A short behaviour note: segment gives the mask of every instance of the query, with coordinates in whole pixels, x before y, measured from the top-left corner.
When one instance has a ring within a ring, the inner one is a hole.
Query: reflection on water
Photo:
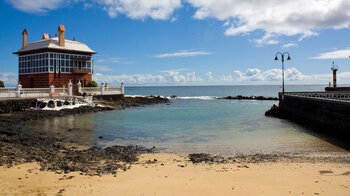
[[[29,126],[36,130],[52,132],[68,140],[77,140],[84,144],[93,144],[97,143],[102,146],[118,144],[134,144],[160,148],[169,151],[174,151],[182,153],[201,152],[228,154],[244,153],[291,152],[339,152],[344,150],[308,133],[305,129],[287,121],[278,119],[265,117],[264,112],[276,102],[270,101],[248,101],[226,100],[174,100],[171,105],[160,105],[130,109],[121,111],[115,111],[93,114],[77,115],[34,122]],[[99,140],[99,136],[104,137]]]

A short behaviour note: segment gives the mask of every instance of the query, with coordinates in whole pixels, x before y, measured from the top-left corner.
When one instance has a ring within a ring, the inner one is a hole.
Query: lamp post
[[[286,94],[285,93],[284,78],[284,67],[285,55],[288,55],[287,60],[291,60],[290,54],[287,52],[277,52],[275,56],[275,59],[273,60],[277,61],[279,60],[278,56],[280,55],[281,56],[282,68],[282,95]]]

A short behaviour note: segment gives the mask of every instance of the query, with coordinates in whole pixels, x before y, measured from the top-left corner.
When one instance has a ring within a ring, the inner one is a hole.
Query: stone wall
[[[327,92],[332,91],[339,91],[346,92],[350,92],[350,87],[327,87],[326,86],[325,91],[329,91]]]
[[[289,95],[285,95],[284,100],[280,100],[279,104],[280,110],[282,115],[287,118],[298,122],[304,125],[311,127],[318,128],[316,129],[327,133],[333,135],[350,138],[350,102],[348,101],[326,99],[318,98],[293,96]]]
[[[35,98],[33,99],[29,98],[27,99],[21,98],[23,99],[16,99],[0,100],[0,114],[21,111],[29,109],[35,104],[36,100]]]

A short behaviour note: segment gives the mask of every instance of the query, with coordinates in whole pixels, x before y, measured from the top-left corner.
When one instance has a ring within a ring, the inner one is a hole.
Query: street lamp
[[[282,95],[286,94],[285,93],[284,80],[284,65],[285,55],[288,55],[287,60],[291,60],[290,54],[287,52],[277,52],[275,56],[275,59],[273,60],[277,61],[279,60],[278,55],[282,56],[281,57],[282,65]]]

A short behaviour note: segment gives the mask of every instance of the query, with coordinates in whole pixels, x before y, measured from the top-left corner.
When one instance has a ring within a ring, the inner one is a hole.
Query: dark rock
[[[265,112],[265,116],[274,117],[280,117],[281,115],[281,114],[280,110],[278,106],[274,104],[269,110]]]
[[[218,98],[216,99],[220,99],[235,100],[264,100],[272,101],[276,101],[280,100],[276,97],[272,97],[256,96],[246,96],[239,95],[235,96],[230,96]]]
[[[211,154],[201,153],[196,153],[192,154],[189,154],[189,158],[192,163],[203,163],[201,162],[208,163],[225,163],[226,161],[227,160],[223,157],[218,155],[214,156],[210,155]]]

